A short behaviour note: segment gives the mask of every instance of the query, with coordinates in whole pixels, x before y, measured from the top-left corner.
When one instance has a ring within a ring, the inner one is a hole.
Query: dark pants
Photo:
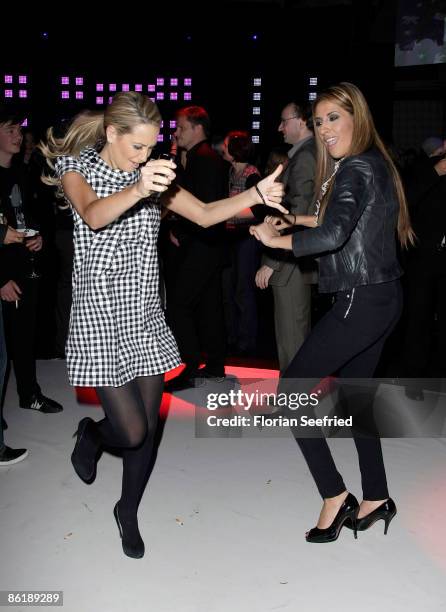
[[[405,278],[406,282],[406,301],[405,305],[406,325],[406,334],[403,359],[405,376],[419,378],[433,376],[442,377],[446,376],[445,354],[446,348],[446,248],[439,252],[414,252],[408,262]]]
[[[5,333],[9,356],[13,363],[20,403],[27,403],[33,395],[41,391],[36,379],[35,345],[36,333],[36,320],[39,285],[39,280],[27,279],[17,283],[22,291],[21,298],[17,303],[13,302],[3,302],[3,309]]]
[[[400,317],[402,306],[402,294],[399,280],[386,283],[357,287],[353,290],[338,293],[333,307],[316,325],[283,375],[283,379],[297,378],[304,379],[315,378],[320,379],[338,372],[341,378],[367,378],[373,376],[385,342]],[[302,451],[321,495],[324,499],[336,496],[347,490],[342,478],[337,470],[325,438],[300,438],[296,440]],[[389,497],[380,440],[376,438],[354,437],[359,459],[364,500],[379,500]]]
[[[58,229],[55,235],[55,245],[57,250],[59,267],[58,268],[56,311],[56,335],[55,348],[56,352],[59,356],[65,354],[65,347],[68,334],[70,314],[72,301],[72,276],[74,249],[73,242],[73,230]]]
[[[202,352],[206,353],[206,366],[217,374],[224,372],[225,345],[225,334],[222,302],[221,259],[220,249],[200,244],[193,244],[188,247],[180,247],[175,254],[176,265],[171,259],[170,266],[175,265],[175,271],[168,274],[167,295],[167,305],[169,322],[178,345],[183,362],[192,369],[198,368],[202,358]]]
[[[0,306],[0,453],[4,448],[3,425],[3,389],[4,379],[6,371],[7,361],[7,356],[5,340],[4,335],[3,318],[2,313],[2,309]]]
[[[225,320],[229,343],[244,351],[255,351],[257,340],[258,319],[257,312],[257,289],[255,283],[255,276],[259,267],[261,250],[260,243],[248,234],[247,230],[233,231],[229,247],[231,260],[231,264],[223,270],[223,296]]]

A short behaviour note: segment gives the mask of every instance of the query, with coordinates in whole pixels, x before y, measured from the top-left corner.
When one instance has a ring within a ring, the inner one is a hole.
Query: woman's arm
[[[96,230],[108,225],[128,210],[140,200],[156,192],[164,192],[175,177],[173,170],[175,164],[168,160],[150,160],[141,170],[141,175],[138,182],[114,194],[100,199],[83,176],[77,172],[68,172],[62,176],[61,180],[64,194],[85,222],[91,229]]]
[[[300,225],[308,227],[315,227],[319,224],[316,215],[296,215],[292,213],[287,213],[289,214],[285,214],[281,217],[272,216],[272,215],[265,217],[265,222],[275,226],[277,230],[289,229],[290,227]]]
[[[283,184],[274,181],[283,169],[280,165],[273,173],[258,183],[257,187],[264,198],[264,202],[254,187],[236,196],[208,204],[202,202],[185,190],[177,187],[173,193],[169,192],[163,198],[163,204],[170,210],[203,227],[208,227],[233,217],[246,208],[262,203],[286,213],[286,209],[280,205],[284,192]]]
[[[261,224],[250,226],[250,233],[258,240],[268,247],[288,250],[292,250],[292,234],[281,236],[276,227],[269,223],[265,222]]]

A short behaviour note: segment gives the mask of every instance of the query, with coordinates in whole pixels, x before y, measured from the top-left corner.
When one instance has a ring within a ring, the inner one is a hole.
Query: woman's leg
[[[104,446],[123,448],[123,472],[121,497],[115,509],[115,515],[122,531],[123,545],[124,549],[129,556],[142,556],[144,552],[144,544],[138,530],[137,511],[146,483],[152,457],[153,445],[163,388],[163,375],[140,377],[120,387],[101,387],[97,389],[106,417],[96,425],[96,430],[101,442]]]
[[[319,379],[334,373],[347,364],[351,365],[350,375],[366,377],[373,376],[384,342],[400,315],[401,305],[399,284],[389,283],[384,286],[366,287],[360,288],[353,292],[341,294],[331,310],[316,326],[291,363],[284,375],[284,379],[298,378],[302,379],[315,378]],[[345,491],[345,484],[336,468],[325,438],[299,438],[297,441],[303,453],[321,495],[325,499],[341,496]],[[376,452],[375,463],[382,459],[380,445],[371,450],[369,444],[360,442],[362,470],[369,471],[369,458]],[[291,381],[283,380],[289,392],[294,385]],[[377,480],[382,486],[382,481],[378,473]],[[371,451],[362,453],[362,449]]]

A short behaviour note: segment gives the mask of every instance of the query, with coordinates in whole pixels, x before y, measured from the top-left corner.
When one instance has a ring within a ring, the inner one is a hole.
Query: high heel
[[[133,522],[133,524],[127,523],[127,525],[124,524],[124,529],[119,516],[118,507],[119,501],[115,505],[113,512],[119,531],[122,542],[123,553],[132,558],[143,558],[145,551],[145,546],[138,529],[137,521]]]
[[[357,514],[359,510],[359,504],[356,498],[349,492],[333,521],[329,527],[324,529],[321,529],[317,527],[312,528],[306,535],[306,539],[308,542],[321,543],[327,543],[337,540],[340,532],[347,520],[350,520],[354,533],[355,540],[357,538],[356,521]]]
[[[384,533],[386,536],[390,523],[397,513],[396,506],[392,498],[390,498],[384,502],[377,508],[365,516],[357,519],[356,522],[356,527],[357,531],[364,531],[374,525],[377,521],[382,519],[385,524],[384,529]],[[345,526],[351,529],[353,527],[351,523],[347,522]]]
[[[79,422],[77,430],[72,437],[77,437],[75,446],[71,456],[71,462],[77,474],[81,480],[87,484],[93,483],[96,477],[97,469],[97,463],[100,453],[100,444],[97,433],[95,421],[89,417],[85,417]]]

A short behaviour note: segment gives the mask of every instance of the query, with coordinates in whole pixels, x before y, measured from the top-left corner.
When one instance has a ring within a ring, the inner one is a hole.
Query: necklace
[[[335,162],[333,170],[330,176],[322,183],[321,188],[321,193],[319,197],[316,202],[316,210],[314,214],[316,221],[316,225],[318,225],[318,221],[321,204],[321,200],[327,192],[330,184],[332,180],[337,172],[342,161],[343,161],[344,157],[339,159]]]

